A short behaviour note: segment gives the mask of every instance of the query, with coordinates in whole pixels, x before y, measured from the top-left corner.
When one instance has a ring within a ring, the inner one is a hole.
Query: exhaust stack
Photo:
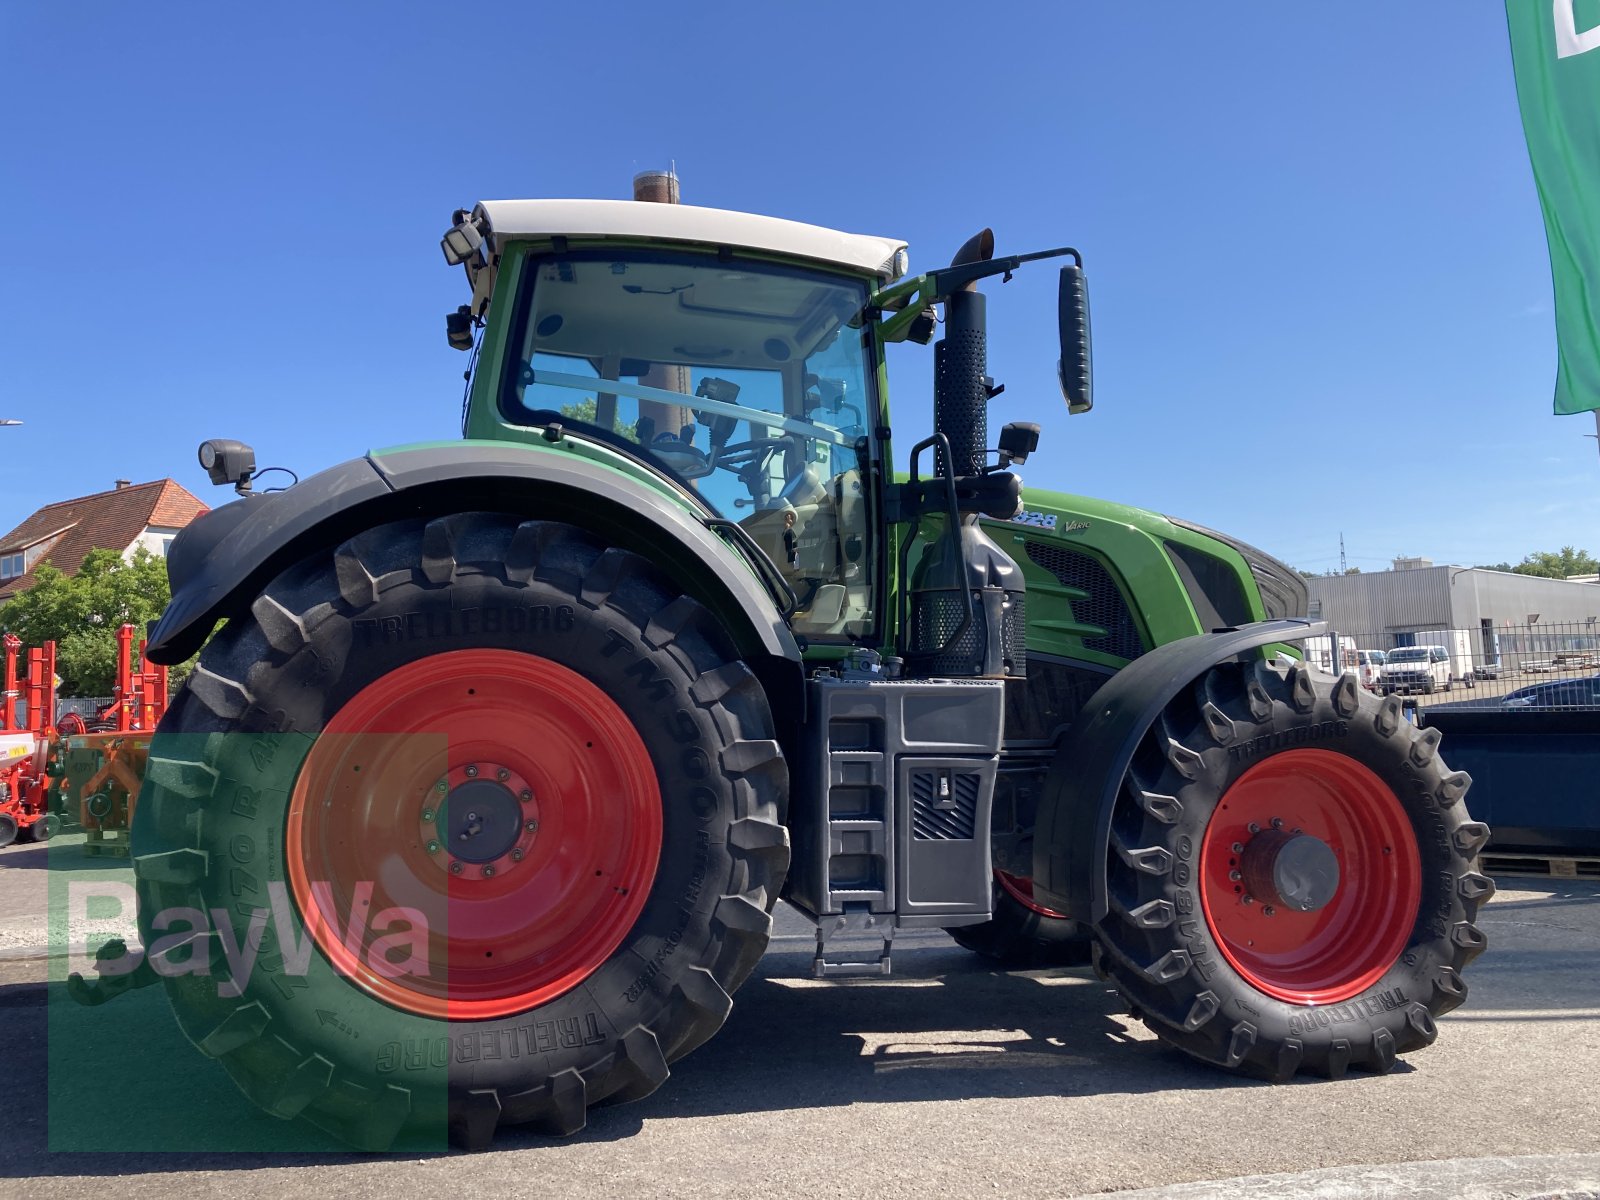
[[[949,438],[952,458],[950,469],[958,477],[982,473],[987,445],[987,406],[990,398],[986,361],[986,298],[972,282],[946,297],[944,336],[935,346],[935,429]],[[992,231],[986,228],[968,240],[953,257],[951,267],[991,260],[995,243]]]
[[[976,510],[946,512],[947,531],[930,544],[917,565],[909,589],[909,622],[905,652],[908,674],[923,676],[1013,678],[1025,677],[1025,583],[1018,565],[982,530]],[[950,460],[943,468],[959,480],[983,475],[988,445],[987,406],[991,397],[986,358],[986,306],[975,280],[946,295],[944,336],[935,346],[935,430],[949,440]],[[962,245],[951,262],[953,268],[991,260],[994,247],[993,232],[986,228]]]

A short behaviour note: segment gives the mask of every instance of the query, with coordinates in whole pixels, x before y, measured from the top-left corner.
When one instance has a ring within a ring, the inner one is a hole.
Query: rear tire
[[[1216,666],[1172,701],[1141,742],[1114,809],[1106,860],[1108,911],[1096,924],[1098,964],[1158,1036],[1198,1059],[1246,1074],[1284,1080],[1302,1071],[1336,1078],[1350,1068],[1387,1072],[1400,1054],[1429,1045],[1437,1035],[1435,1018],[1461,1004],[1468,992],[1459,972],[1486,946],[1473,918],[1495,889],[1472,865],[1489,829],[1468,819],[1461,801],[1471,779],[1448,770],[1437,755],[1438,733],[1406,722],[1399,699],[1373,700],[1347,675],[1336,681],[1298,666],[1283,674],[1262,664]],[[1331,849],[1339,867],[1312,910],[1295,911],[1273,893],[1277,876],[1278,849],[1303,830]],[[1277,902],[1271,915],[1260,898],[1244,899],[1254,889]]]
[[[239,938],[277,887],[294,941],[316,946],[295,964],[272,911],[261,956],[235,999],[219,994],[229,972],[219,952],[199,972],[163,979],[183,1031],[269,1113],[306,1120],[363,1149],[489,1144],[499,1125],[528,1124],[562,1136],[582,1129],[589,1104],[643,1098],[667,1078],[669,1065],[714,1034],[764,949],[787,862],[786,775],[763,690],[701,605],[665,586],[648,562],[558,523],[476,512],[375,528],[284,573],[215,637],[158,730],[131,836],[143,943],[155,946],[158,913],[227,909]],[[446,906],[449,930],[357,898],[375,916],[348,962],[327,926],[308,925],[320,873],[327,891],[402,883],[406,894]],[[394,960],[396,922],[425,932],[422,969]],[[410,815],[363,816],[392,794]],[[602,863],[593,873],[560,866],[580,852]],[[552,901],[517,889],[548,878]],[[505,846],[478,842],[504,828]],[[508,718],[526,735],[505,736]]]
[[[983,924],[953,927],[946,930],[958,945],[985,957],[1008,969],[1022,969],[1081,965],[1090,961],[1091,935],[1079,922],[1056,914],[1015,894],[1017,880],[1001,880],[997,874],[992,918]]]

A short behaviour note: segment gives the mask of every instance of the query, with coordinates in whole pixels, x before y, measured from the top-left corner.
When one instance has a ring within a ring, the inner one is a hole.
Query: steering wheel
[[[790,448],[793,439],[768,437],[730,444],[721,448],[715,456],[715,466],[735,473],[754,501],[758,498],[761,477],[772,454]]]
[[[767,459],[772,453],[790,446],[792,439],[768,437],[730,444],[721,448],[716,455],[715,462],[717,467],[731,471],[743,477],[747,471],[763,469]]]

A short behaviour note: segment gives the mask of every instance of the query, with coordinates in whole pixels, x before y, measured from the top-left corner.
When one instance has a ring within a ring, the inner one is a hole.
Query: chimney
[[[680,202],[679,180],[673,169],[644,171],[635,175],[633,181],[633,197],[635,201],[675,204]]]
[[[115,486],[115,490],[122,490],[131,486],[131,479],[116,479],[114,482]]]
[[[694,418],[690,407],[669,405],[656,401],[640,400],[638,406],[642,439],[650,441],[661,435],[677,436],[685,428],[692,426]],[[671,204],[680,203],[679,181],[673,169],[638,172],[633,179],[633,197],[635,201]],[[690,373],[687,367],[668,364],[653,364],[639,380],[643,385],[687,395],[690,390]]]

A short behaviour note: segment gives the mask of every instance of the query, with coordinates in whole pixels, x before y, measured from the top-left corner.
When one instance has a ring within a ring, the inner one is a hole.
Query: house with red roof
[[[119,479],[112,490],[46,505],[0,539],[0,604],[33,586],[35,569],[45,562],[68,576],[75,574],[91,549],[114,549],[130,559],[139,546],[163,558],[172,537],[209,508],[171,478],[137,484]]]

